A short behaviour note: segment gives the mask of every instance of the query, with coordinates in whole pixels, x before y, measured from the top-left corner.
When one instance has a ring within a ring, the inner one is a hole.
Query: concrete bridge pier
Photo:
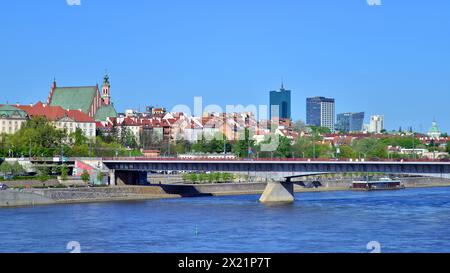
[[[115,170],[109,170],[109,186],[116,186],[116,174]]]
[[[291,203],[295,201],[294,194],[294,184],[289,181],[283,182],[277,182],[279,181],[272,182],[268,182],[265,190],[260,199],[260,202],[269,204],[272,203]]]

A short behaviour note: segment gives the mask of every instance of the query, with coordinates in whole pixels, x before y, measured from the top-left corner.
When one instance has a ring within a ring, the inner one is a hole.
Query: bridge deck
[[[432,161],[366,161],[332,160],[321,160],[295,159],[285,160],[263,159],[244,160],[194,159],[196,160],[189,159],[149,158],[117,158],[115,159],[104,159],[104,164],[109,168],[114,170],[131,171],[166,170],[191,171],[214,171],[237,172],[331,172],[335,173],[342,172],[366,172],[399,173],[450,173],[450,162]]]

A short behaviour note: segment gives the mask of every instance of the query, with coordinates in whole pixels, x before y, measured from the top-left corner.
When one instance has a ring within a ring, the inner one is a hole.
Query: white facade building
[[[324,101],[322,102],[321,103],[321,127],[325,127],[329,128],[333,133],[335,130],[335,102]]]
[[[96,135],[96,125],[94,121],[87,121],[85,120],[81,121],[67,116],[52,122],[55,126],[58,129],[62,130],[66,130],[69,134],[74,133],[75,133],[77,129],[80,129],[83,133],[84,136],[89,139],[95,139]]]
[[[22,110],[12,106],[8,105],[2,105],[4,106],[0,106],[0,135],[3,134],[15,134],[22,126],[26,121],[28,117],[27,116],[26,112],[22,111]]]
[[[369,128],[369,132],[372,133],[377,133],[377,134],[381,133],[384,129],[384,116],[382,115],[373,115],[375,116],[371,116]]]

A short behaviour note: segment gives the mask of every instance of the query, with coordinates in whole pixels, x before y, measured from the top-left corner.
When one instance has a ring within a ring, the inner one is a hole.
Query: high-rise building
[[[291,90],[287,90],[284,88],[284,84],[282,84],[280,90],[278,91],[271,91],[270,94],[270,119],[275,118],[291,119]],[[275,108],[274,109],[278,108],[278,110],[274,113],[272,113],[272,108]]]
[[[359,132],[363,130],[363,126],[365,114],[364,112],[360,112],[358,113],[346,113],[338,114],[337,117],[336,126],[336,130],[340,131],[341,132]]]
[[[307,115],[306,119],[307,125],[313,126],[324,127],[328,128],[332,131],[336,130],[335,129],[335,98],[316,97],[311,98],[307,98],[307,102],[306,109]]]
[[[382,115],[373,115],[375,116],[371,116],[371,118],[369,128],[369,132],[372,133],[381,133],[384,129],[384,116]]]

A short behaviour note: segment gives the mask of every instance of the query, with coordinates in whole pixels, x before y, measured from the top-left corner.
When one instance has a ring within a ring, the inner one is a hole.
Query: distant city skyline
[[[178,104],[193,105],[194,96],[202,96],[205,104],[268,105],[267,91],[279,86],[280,77],[284,77],[286,88],[292,90],[292,118],[306,120],[304,100],[308,97],[320,96],[337,98],[336,113],[365,111],[367,117],[384,114],[387,129],[407,128],[411,126],[417,131],[426,132],[435,118],[442,131],[449,132],[450,126],[447,103],[450,99],[450,34],[449,1],[438,0],[431,3],[384,1],[381,6],[369,6],[366,1],[337,2],[327,1],[279,1],[275,2],[231,0],[223,3],[196,0],[192,1],[152,2],[140,0],[129,2],[85,1],[79,6],[68,6],[65,1],[42,0],[28,3],[25,10],[20,2],[10,1],[4,3],[0,12],[2,61],[0,65],[0,105],[7,102],[27,104],[45,100],[54,77],[61,86],[101,84],[105,68],[111,75],[112,100],[118,111],[150,105],[164,106],[169,109]]]
[[[336,123],[336,130],[343,132],[357,132],[362,131],[364,126],[365,114],[364,112],[360,112],[356,113],[346,112],[347,113],[343,113],[337,114]]]
[[[333,132],[335,129],[336,112],[335,111],[335,98],[327,98],[319,96],[314,97],[306,99],[306,112],[307,110],[306,119],[306,124],[311,126],[324,127],[329,128]]]
[[[276,114],[276,117],[286,119],[292,119],[291,110],[292,105],[291,96],[291,90],[289,90],[284,88],[284,84],[283,81],[279,90],[270,91],[270,100],[269,105],[271,110],[269,110],[269,116],[271,120],[273,118],[273,114]]]

